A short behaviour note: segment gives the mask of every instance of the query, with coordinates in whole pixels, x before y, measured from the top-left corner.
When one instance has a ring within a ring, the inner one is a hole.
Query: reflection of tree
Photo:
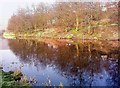
[[[81,86],[87,85],[91,86],[93,85],[94,77],[95,74],[101,73],[103,68],[108,72],[112,78],[111,81],[107,81],[109,82],[108,84],[113,81],[117,83],[117,81],[115,80],[113,80],[117,78],[115,71],[117,71],[117,64],[116,62],[112,61],[109,64],[110,60],[108,58],[105,62],[104,60],[102,61],[101,55],[107,55],[109,58],[110,56],[114,57],[112,58],[117,60],[119,58],[115,56],[119,54],[114,52],[117,52],[117,48],[113,47],[109,45],[109,43],[103,42],[81,42],[77,44],[73,44],[69,46],[66,44],[62,46],[57,45],[55,45],[59,47],[54,47],[48,43],[40,42],[32,40],[9,40],[9,44],[10,48],[16,55],[20,57],[20,60],[26,63],[29,63],[34,62],[35,67],[39,67],[39,65],[43,67],[46,67],[47,65],[55,67],[61,75],[69,79],[69,80],[71,84],[69,85],[83,85]],[[114,64],[116,65],[114,68],[109,68]],[[112,69],[114,71],[109,71]],[[108,47],[107,47],[108,45],[110,46]],[[101,66],[102,64],[102,68]],[[105,66],[106,65],[108,66]]]

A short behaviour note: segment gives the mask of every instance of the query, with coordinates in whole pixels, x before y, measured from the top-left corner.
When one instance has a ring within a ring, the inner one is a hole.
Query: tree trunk
[[[76,15],[76,31],[78,31],[79,21],[77,14]]]
[[[76,44],[76,52],[77,58],[79,55],[79,46],[80,45]]]

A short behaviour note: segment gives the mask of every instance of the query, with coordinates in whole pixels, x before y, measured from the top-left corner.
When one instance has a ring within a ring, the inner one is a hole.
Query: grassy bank
[[[38,29],[35,31],[18,32],[5,32],[3,35],[4,38],[13,39],[20,38],[24,39],[25,38],[50,38],[55,39],[53,38],[58,39],[89,39],[104,40],[118,40],[119,38],[120,31],[119,33],[118,28],[118,27],[114,25],[108,25],[110,26],[103,25],[99,26],[91,26],[89,30],[89,27],[82,28],[78,30],[72,29],[67,29],[63,31],[61,31],[54,29],[46,29],[42,30]]]
[[[1,88],[9,88],[7,87],[12,88],[19,88],[23,87],[30,88],[30,84],[28,82],[24,77],[22,73],[20,71],[12,72],[14,71],[4,72],[0,67],[0,72],[1,76],[0,74],[1,77],[0,78],[2,78],[1,81]]]

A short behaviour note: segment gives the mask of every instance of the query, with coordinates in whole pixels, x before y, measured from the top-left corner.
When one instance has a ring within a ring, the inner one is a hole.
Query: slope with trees
[[[57,2],[55,3],[50,5],[43,3],[37,4],[39,5],[34,5],[30,8],[27,7],[26,9],[19,9],[17,13],[10,17],[8,24],[8,28],[7,28],[9,32],[14,32],[18,37],[19,35],[26,36],[34,36],[41,37],[60,38],[73,38],[84,39],[82,38],[89,39],[87,38],[94,39],[101,39],[105,38],[103,34],[107,34],[103,32],[109,31],[107,32],[111,35],[106,36],[109,40],[109,36],[111,36],[110,40],[111,39],[118,39],[118,16],[119,18],[118,9],[118,2],[105,2],[107,3],[99,2]],[[50,34],[52,33],[53,35]]]

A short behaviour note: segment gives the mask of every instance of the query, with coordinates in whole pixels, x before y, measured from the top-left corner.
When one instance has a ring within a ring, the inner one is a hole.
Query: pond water
[[[119,71],[119,67],[120,67],[118,63],[119,59],[120,59],[119,54],[120,53],[118,41],[88,41],[90,40],[83,41],[71,42],[63,40],[34,40],[20,39],[14,40],[0,39],[1,44],[0,55],[0,66],[3,66],[3,70],[7,72],[11,70],[16,71],[14,70],[20,69],[23,74],[27,76],[28,80],[33,79],[33,78],[37,80],[37,83],[32,83],[33,86],[42,86],[47,85],[58,86],[62,84],[64,86],[118,86],[120,85],[119,76],[120,78]]]

